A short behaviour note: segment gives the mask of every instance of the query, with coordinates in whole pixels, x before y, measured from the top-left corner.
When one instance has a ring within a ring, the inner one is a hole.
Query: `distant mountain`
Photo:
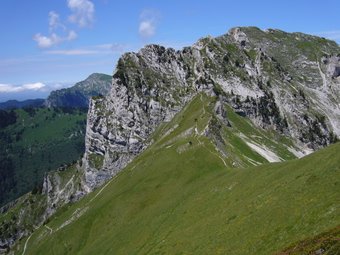
[[[45,105],[49,107],[67,107],[84,108],[88,108],[89,100],[92,96],[106,95],[109,91],[111,87],[112,76],[104,74],[96,73],[92,73],[88,78],[83,81],[77,83],[72,87],[54,91],[53,90],[45,102]]]
[[[28,100],[21,101],[13,100],[9,100],[5,102],[0,103],[0,109],[6,110],[10,109],[14,109],[30,107],[40,107],[44,105],[45,100],[43,99],[30,99]]]

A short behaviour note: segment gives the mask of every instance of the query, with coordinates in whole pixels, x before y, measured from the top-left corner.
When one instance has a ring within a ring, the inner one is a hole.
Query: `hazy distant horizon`
[[[70,87],[74,85],[77,82],[65,82],[61,83],[42,83],[26,84],[18,85],[0,84],[0,103],[12,100],[22,101],[30,99],[46,99],[52,91]]]

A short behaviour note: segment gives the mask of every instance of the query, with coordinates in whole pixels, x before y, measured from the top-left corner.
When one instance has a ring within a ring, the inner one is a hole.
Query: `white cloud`
[[[39,44],[37,45],[41,48],[47,48],[52,47],[52,46],[57,44],[60,43],[61,39],[61,38],[54,33],[52,33],[49,37],[47,36],[42,35],[39,33],[32,38]]]
[[[73,13],[69,16],[69,20],[70,22],[78,24],[78,26],[83,27],[87,27],[92,25],[94,20],[94,14],[95,10],[94,5],[90,0],[67,0],[68,4],[68,6],[71,10]]]
[[[47,54],[62,55],[86,55],[97,54],[100,52],[93,50],[78,49],[75,49],[71,50],[56,50],[46,51]]]
[[[69,30],[68,36],[66,38],[67,41],[69,41],[73,40],[77,38],[77,33],[75,31],[71,30],[70,32]]]
[[[114,44],[108,44],[109,48],[107,49],[110,49],[113,53],[117,53],[120,54],[127,50],[128,49],[128,45],[124,44],[116,43],[112,43]]]
[[[333,31],[325,31],[317,33],[320,36],[326,37],[326,38],[334,40],[340,40],[340,30],[335,30]]]
[[[17,86],[18,85],[6,84],[0,84],[0,93],[14,93],[26,91],[40,91],[45,89],[46,85],[40,82],[36,82],[38,83],[30,83]]]
[[[54,83],[51,83],[47,84],[47,86],[49,89],[50,90],[58,90],[64,88],[70,87],[74,85],[76,83],[74,82],[58,82]]]
[[[88,47],[90,48],[94,48],[100,50],[106,50],[111,51],[115,53],[121,53],[125,51],[128,47],[128,45],[127,44],[115,43],[109,43],[107,44],[101,44]]]
[[[31,83],[22,85],[23,90],[40,90],[46,86],[46,85],[40,82],[36,82],[38,83]]]
[[[51,32],[57,30],[58,28],[62,28],[64,30],[67,28],[61,23],[59,14],[54,11],[50,11],[49,14],[49,29]]]
[[[65,37],[61,37],[59,36],[55,33],[50,34],[50,36],[46,36],[39,33],[38,33],[32,38],[38,43],[38,47],[43,48],[49,48],[58,44],[65,41],[71,41],[77,38],[77,33],[72,30],[68,32],[68,33]]]
[[[77,34],[74,30],[69,30],[61,21],[60,17],[58,13],[54,11],[50,11],[48,15],[49,17],[48,21],[49,29],[49,34],[45,35],[38,33],[33,36],[33,40],[35,40],[40,48],[49,48],[56,45],[66,41],[71,41],[77,38]],[[94,4],[89,0],[67,0],[68,7],[71,9],[72,13],[69,17],[70,21],[77,24],[81,27],[85,27],[89,26],[93,23],[94,17]]]
[[[123,44],[101,44],[97,45],[94,45],[85,47],[78,49],[72,49],[54,50],[50,50],[43,52],[47,54],[58,55],[70,55],[68,56],[77,55],[85,55],[106,54],[120,54],[124,52],[127,48],[127,45]]]
[[[141,21],[139,27],[139,33],[141,36],[146,38],[151,37],[155,34],[155,28],[156,30],[155,24],[151,21]]]
[[[149,38],[155,35],[157,22],[159,18],[159,14],[157,11],[153,10],[143,10],[140,16],[139,30],[138,31],[141,37],[145,38]]]

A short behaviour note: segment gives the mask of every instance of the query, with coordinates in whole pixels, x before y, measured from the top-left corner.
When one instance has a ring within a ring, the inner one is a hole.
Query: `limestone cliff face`
[[[248,116],[260,128],[273,129],[293,138],[300,147],[318,148],[333,142],[340,133],[340,79],[339,75],[340,61],[340,47],[334,42],[320,38],[299,33],[287,33],[277,30],[263,31],[252,27],[231,29],[228,34],[215,38],[209,37],[201,39],[191,47],[187,47],[180,51],[155,45],[146,46],[137,53],[126,53],[120,59],[113,77],[111,90],[107,96],[94,98],[90,103],[86,140],[86,151],[84,157],[86,191],[89,191],[114,175],[152,142],[151,134],[161,123],[169,120],[199,91],[205,91],[210,94],[222,96],[240,114]]]
[[[112,88],[108,96],[104,98],[97,98],[91,101],[89,109],[86,142],[86,152],[84,157],[85,175],[88,191],[100,184],[121,169],[151,142],[148,138],[161,122],[170,120],[194,94],[194,90],[187,85],[185,66],[180,59],[181,55],[172,49],[166,49],[160,46],[151,45],[144,48],[138,53],[127,53],[119,60],[116,72],[113,77]]]

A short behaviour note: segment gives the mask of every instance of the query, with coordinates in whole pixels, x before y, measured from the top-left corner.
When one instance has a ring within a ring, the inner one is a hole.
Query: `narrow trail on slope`
[[[46,225],[43,226],[48,229],[50,232],[51,235],[53,233],[53,229]]]
[[[115,179],[116,179],[117,175],[114,177],[103,186],[96,195],[87,202],[84,207],[80,207],[76,208],[75,212],[71,215],[71,217],[64,221],[55,231],[50,227],[46,225],[43,226],[48,229],[50,232],[50,234],[59,230],[73,222],[73,221],[77,219],[85,213],[89,207],[88,205],[98,197],[111,182]],[[195,137],[200,145],[203,145],[204,148],[211,153],[216,156],[220,158],[225,166],[227,167],[227,165],[224,159],[217,153],[215,153],[211,151],[206,147],[204,143],[199,140],[198,135],[198,127],[196,122],[195,134],[196,133]],[[64,192],[65,188],[72,182],[75,176],[76,175],[73,175],[70,180],[66,183],[63,189],[58,192],[58,196],[59,195]],[[29,239],[30,239],[33,234],[33,232],[28,238],[25,243],[24,249],[22,255],[24,255],[26,251]],[[202,117],[206,114],[205,106],[203,100],[202,95],[201,93],[200,98],[200,99],[203,105],[203,112]],[[135,166],[130,170],[132,170],[137,166]],[[165,127],[165,125],[162,129],[162,131]],[[77,213],[79,212],[84,212],[82,213]]]
[[[32,233],[27,239],[25,243],[24,248],[22,254],[23,255],[25,254],[27,248],[28,242],[32,236],[34,234]]]
[[[61,195],[65,190],[68,185],[70,185],[73,180],[75,176],[75,174],[73,174],[69,181],[65,184],[64,188],[59,191],[58,194],[59,195]]]
[[[108,185],[115,179],[117,175],[114,177],[105,184],[94,197],[90,199],[90,201],[85,205],[87,205],[97,198]]]
[[[205,107],[202,96],[202,94],[200,94],[200,101],[202,102],[203,106],[203,114],[201,115],[205,115],[206,112]]]
[[[84,206],[76,208],[76,209],[70,217],[66,220],[57,228],[55,232],[70,224],[74,221],[81,217],[89,208],[90,207],[89,204],[93,202],[104,190],[115,178],[116,180],[117,175],[110,180],[100,189],[96,195],[87,202]],[[52,233],[51,231],[50,235]]]
[[[73,214],[58,227],[55,232],[70,224],[77,219],[83,215],[90,207],[89,205],[99,196],[110,183],[116,179],[118,175],[117,175],[112,178],[100,189],[96,195],[92,198],[82,207],[77,207]],[[135,166],[130,170],[132,170],[137,166]]]
[[[199,143],[202,144],[204,148],[212,154],[216,156],[220,159],[221,159],[221,160],[225,166],[226,168],[227,166],[227,165],[224,159],[216,152],[212,152],[204,143]],[[197,136],[196,138],[198,140],[199,140]]]
[[[68,219],[61,223],[61,225],[54,231],[53,230],[52,228],[46,225],[44,225],[45,228],[50,231],[49,234],[49,235],[53,234],[53,232],[56,232],[66,226],[70,224],[84,214],[89,208],[89,206],[88,205],[99,196],[106,187],[115,179],[117,175],[114,177],[103,186],[99,191],[91,200],[86,203],[84,207],[78,207],[74,212]],[[25,255],[28,245],[28,242],[34,233],[33,231],[32,233],[28,238],[25,243],[22,255]],[[72,177],[65,186],[64,188],[68,185],[70,184],[74,177],[73,175]],[[63,188],[62,192],[64,190]]]
[[[23,255],[24,255],[27,249],[27,246],[29,241],[35,230],[39,229],[38,228],[37,226],[33,225],[34,229],[30,236],[28,237],[25,243],[24,248],[22,254]]]
[[[204,148],[212,154],[216,156],[220,159],[222,160],[223,164],[224,164],[226,168],[227,166],[227,165],[224,159],[220,156],[218,152],[215,153],[210,150],[204,143],[199,140],[199,135],[197,122],[196,121],[195,132],[195,137],[199,144],[199,145],[203,145]],[[206,114],[205,105],[203,101],[202,94],[200,94],[200,100],[203,106],[203,112],[202,116],[204,116]]]

